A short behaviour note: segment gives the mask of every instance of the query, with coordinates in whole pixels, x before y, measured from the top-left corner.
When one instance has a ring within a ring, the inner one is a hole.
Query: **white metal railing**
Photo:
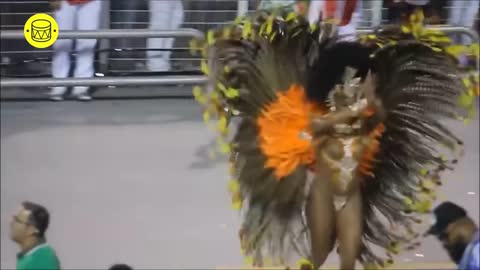
[[[206,80],[203,76],[140,76],[136,77],[105,77],[83,78],[33,78],[11,79],[2,79],[0,82],[0,87],[4,88],[11,87],[43,87],[66,86],[99,86],[156,85],[176,85],[180,84],[187,85],[202,83]],[[201,38],[205,35],[201,31],[193,29],[181,29],[173,31],[153,30],[142,29],[134,31],[129,31],[121,29],[112,29],[110,30],[86,31],[63,31],[59,32],[58,39],[94,38],[99,39],[128,38],[151,38],[180,37]],[[0,40],[13,39],[24,39],[24,35],[23,31],[13,30],[6,30],[0,32]]]
[[[127,38],[147,38],[184,37],[200,38],[204,36],[203,32],[195,29],[183,28],[184,29],[172,30],[160,30],[138,29],[133,30],[135,31],[120,29],[110,29],[90,31],[60,31],[59,34],[58,39],[87,39],[91,38],[100,39]],[[24,39],[24,35],[23,31],[13,30],[4,30],[0,32],[0,39]]]
[[[180,84],[187,85],[203,83],[207,80],[204,76],[154,76],[150,77],[142,76],[137,77],[106,77],[84,78],[33,78],[11,79],[2,79],[0,82],[0,87],[37,87],[42,86],[46,87],[61,86],[114,86],[137,85],[169,85]],[[58,38],[62,39],[93,38],[103,39],[122,38],[136,38],[191,37],[203,37],[204,35],[201,31],[193,29],[181,29],[173,31],[151,30],[144,30],[129,31],[121,29],[115,29],[111,30],[85,31],[60,31]],[[471,29],[463,27],[443,26],[435,26],[428,29],[440,30],[449,33],[459,33],[467,35],[475,42],[479,41],[478,34]],[[17,31],[11,30],[9,31],[2,31],[0,34],[0,40],[11,39],[24,39],[23,31]],[[371,33],[375,29],[359,29],[356,33],[363,34]]]

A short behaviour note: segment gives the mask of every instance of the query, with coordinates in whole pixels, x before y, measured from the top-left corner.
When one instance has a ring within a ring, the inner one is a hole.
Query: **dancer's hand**
[[[338,124],[350,123],[353,119],[357,118],[361,115],[361,111],[354,111],[346,108],[339,111],[334,112],[324,116],[313,117],[310,122],[310,129],[312,130],[314,138],[318,138],[320,136],[328,135],[334,131],[334,126]]]
[[[333,127],[333,124],[325,118],[323,117],[316,117],[312,119],[310,123],[310,128],[313,134],[313,137],[316,138],[329,134]]]
[[[369,106],[374,108],[375,113],[379,119],[379,121],[381,121],[386,118],[386,113],[381,99],[376,95],[376,80],[375,75],[373,75],[370,70],[362,86],[365,97]]]

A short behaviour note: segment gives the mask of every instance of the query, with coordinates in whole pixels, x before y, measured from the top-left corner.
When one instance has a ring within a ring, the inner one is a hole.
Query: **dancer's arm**
[[[359,116],[359,112],[348,109],[344,109],[337,112],[331,113],[327,115],[313,118],[311,122],[311,128],[315,137],[326,135],[333,132],[334,125],[348,122],[348,121]]]

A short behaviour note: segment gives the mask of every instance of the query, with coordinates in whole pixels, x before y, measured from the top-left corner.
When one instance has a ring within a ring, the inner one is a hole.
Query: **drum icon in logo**
[[[47,48],[51,46],[58,38],[59,30],[58,26],[54,18],[47,14],[40,13],[32,16],[28,19],[24,26],[24,35],[27,42],[31,45],[36,48]]]
[[[49,21],[42,19],[38,19],[34,21],[33,21],[31,25],[31,34],[32,40],[39,42],[48,42],[51,38],[51,34],[52,30],[51,28],[51,24]]]

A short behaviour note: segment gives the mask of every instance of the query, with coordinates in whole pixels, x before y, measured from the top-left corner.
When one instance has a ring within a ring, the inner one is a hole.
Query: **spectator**
[[[388,7],[388,20],[390,23],[397,24],[397,23],[404,24],[409,22],[410,15],[417,9],[421,9],[424,11],[428,4],[430,0],[391,0],[386,2],[386,6]]]
[[[426,16],[425,23],[426,24],[433,25],[444,24],[446,23],[447,13],[447,0],[434,0],[436,1],[431,1],[426,5],[425,18]]]
[[[184,18],[184,14],[183,5],[181,0],[150,0],[150,30],[177,30],[183,22]],[[147,51],[147,66],[150,71],[169,71],[171,68],[170,58],[172,49],[174,42],[174,38],[150,38],[147,42],[147,47],[150,51]],[[154,51],[151,49],[159,49],[162,51]]]
[[[364,21],[365,21],[365,17],[367,17],[370,23],[369,27],[379,27],[382,23],[383,7],[384,1],[367,1],[363,2],[364,6],[363,5],[364,12],[362,13],[362,17],[364,17]]]
[[[447,21],[449,25],[465,27],[469,28],[473,28],[475,25],[475,20],[479,9],[479,5],[480,1],[478,0],[464,1],[455,0],[451,0],[450,3],[449,13],[448,17],[448,21]],[[456,38],[456,41],[465,45],[472,42],[472,40],[464,35],[463,34],[461,38],[459,34]]]
[[[21,250],[17,257],[17,270],[22,270],[27,269],[32,270],[36,269],[41,270],[53,270],[60,269],[60,264],[53,248],[46,243],[45,234],[49,224],[49,213],[43,206],[30,202],[23,202],[21,208],[13,217],[11,224],[11,239],[18,244]]]
[[[114,264],[116,265],[112,265],[108,270],[133,270],[133,268],[126,264]]]
[[[260,0],[257,9],[261,10],[268,9],[273,9],[283,7],[288,7],[290,8],[298,14],[304,16],[308,15],[307,14],[308,0]]]
[[[58,24],[60,31],[69,30],[97,30],[99,27],[99,23],[101,4],[101,0],[50,0],[50,4],[55,12],[55,18]],[[96,39],[77,39],[75,49],[77,53],[75,68],[73,76],[76,78],[89,78],[94,76],[94,63]],[[73,40],[69,39],[58,39],[53,46],[52,72],[54,78],[64,78],[68,77],[71,69],[70,52],[72,48]],[[86,101],[92,99],[88,92],[89,87],[85,86],[75,86],[72,93],[77,99]],[[66,92],[67,87],[54,87],[50,93],[50,99],[56,101],[62,100]]]
[[[324,20],[329,19],[333,19],[339,21],[339,26],[338,31],[339,35],[344,36],[350,41],[355,35],[360,19],[361,1],[355,0],[341,0],[337,1],[323,0],[319,0],[317,1],[311,1],[309,8],[309,13],[308,18],[311,24],[318,22],[320,19]]]
[[[268,9],[272,9],[280,7],[291,6],[293,7],[295,5],[296,1],[297,0],[261,0],[258,5],[257,8],[257,9],[261,10]]]
[[[458,265],[458,269],[462,269],[476,270],[480,269],[480,244],[478,227],[463,208],[451,202],[444,202],[434,209],[435,222],[427,232],[426,235],[432,235],[436,236],[446,250],[453,261]]]

